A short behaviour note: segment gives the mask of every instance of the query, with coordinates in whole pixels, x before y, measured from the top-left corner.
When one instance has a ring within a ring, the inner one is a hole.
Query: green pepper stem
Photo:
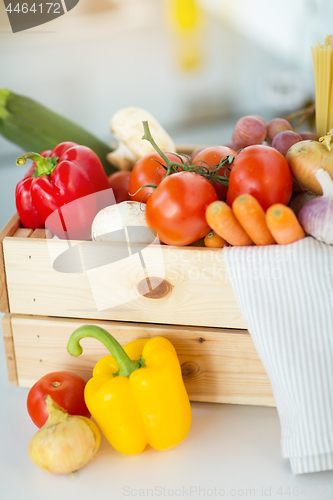
[[[50,174],[55,167],[57,162],[58,158],[52,157],[44,157],[38,154],[39,153],[29,152],[17,158],[16,163],[19,166],[25,165],[27,159],[32,160],[37,166],[34,173],[34,176],[46,175],[50,175]]]
[[[82,353],[82,348],[79,341],[87,337],[91,337],[101,341],[110,352],[114,358],[119,368],[117,375],[129,377],[131,373],[142,366],[141,362],[131,360],[117,340],[105,330],[95,325],[83,325],[73,332],[68,342],[67,349],[71,355],[78,356]]]

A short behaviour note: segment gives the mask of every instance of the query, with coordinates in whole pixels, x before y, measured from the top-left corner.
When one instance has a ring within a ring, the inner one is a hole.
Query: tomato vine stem
[[[190,164],[189,159],[185,162],[176,162],[169,159],[156,143],[151,134],[149,127],[148,121],[143,121],[144,134],[142,139],[147,140],[164,161],[166,165],[160,164],[167,170],[161,180],[168,176],[168,175],[182,171],[193,172],[206,178],[207,180],[220,183],[229,186],[229,180],[227,176],[219,175],[218,172],[224,166],[226,170],[230,170],[232,162],[234,161],[235,155],[229,155],[221,159],[218,165],[213,166],[207,165]],[[151,185],[146,185],[145,187],[158,187]]]
[[[183,168],[185,164],[183,163],[174,162],[168,158],[156,143],[152,136],[149,128],[148,121],[143,121],[144,133],[142,139],[144,139],[148,141],[165,162],[167,168],[166,169],[166,173],[163,177],[162,179],[171,174],[174,173],[174,168],[181,168],[183,171]]]

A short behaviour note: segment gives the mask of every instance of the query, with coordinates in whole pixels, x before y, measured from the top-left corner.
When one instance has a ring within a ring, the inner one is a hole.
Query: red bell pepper
[[[92,150],[85,146],[80,146],[71,142],[65,142],[58,145],[51,151],[45,151],[40,154],[30,153],[23,155],[17,159],[17,165],[24,165],[28,158],[34,162],[22,180],[17,184],[15,194],[17,211],[23,226],[33,229],[47,227],[60,238],[73,239],[87,239],[90,235],[92,221],[98,211],[105,206],[113,202],[104,195],[94,196],[95,193],[109,189],[107,176],[98,157]]]

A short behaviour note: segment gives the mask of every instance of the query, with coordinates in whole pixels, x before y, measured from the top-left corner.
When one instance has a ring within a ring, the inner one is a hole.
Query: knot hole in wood
[[[147,298],[154,299],[159,299],[164,297],[169,294],[172,290],[173,286],[166,280],[156,277],[150,277],[143,279],[138,283],[137,287],[139,294]]]
[[[196,363],[192,361],[186,361],[188,362],[184,362],[181,366],[182,375],[183,379],[193,378],[193,377],[197,376],[200,372],[200,366]]]

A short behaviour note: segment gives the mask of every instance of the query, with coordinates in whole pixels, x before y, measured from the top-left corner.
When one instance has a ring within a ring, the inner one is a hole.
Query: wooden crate
[[[138,338],[162,335],[170,339],[175,346],[182,366],[184,378],[191,400],[274,406],[274,400],[268,378],[258,356],[239,309],[224,266],[221,250],[195,247],[149,246],[149,257],[154,267],[156,255],[156,273],[148,283],[145,269],[124,258],[110,266],[94,270],[94,284],[111,305],[107,308],[99,308],[89,272],[61,273],[53,268],[54,257],[63,253],[69,246],[80,245],[80,242],[49,239],[45,231],[22,228],[16,213],[0,233],[0,310],[5,313],[2,323],[10,384],[29,387],[45,373],[60,369],[73,370],[88,380],[95,363],[106,351],[97,341],[87,339],[81,358],[72,358],[65,349],[70,333],[83,323],[94,323],[106,328],[123,344]],[[93,242],[83,242],[95,254],[104,244]],[[155,279],[158,284],[156,288],[148,289]],[[163,273],[161,274],[161,257],[163,262]]]

